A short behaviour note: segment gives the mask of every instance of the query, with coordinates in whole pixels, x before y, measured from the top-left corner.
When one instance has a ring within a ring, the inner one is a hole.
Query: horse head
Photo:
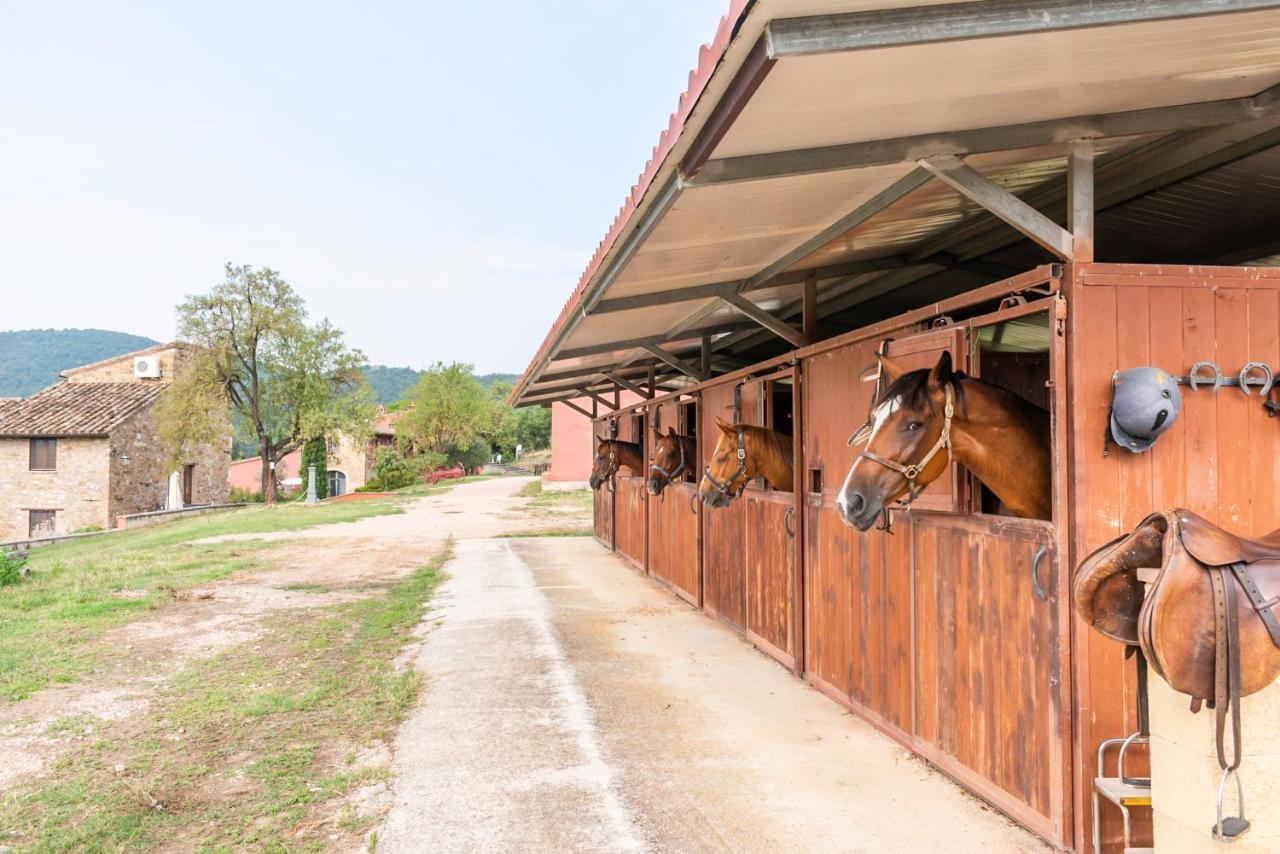
[[[660,496],[668,484],[681,480],[694,462],[688,438],[677,434],[673,428],[669,428],[665,435],[656,427],[653,432],[655,436],[650,467],[650,474],[646,486],[651,495]]]
[[[844,523],[863,531],[869,530],[893,500],[906,496],[908,503],[945,471],[951,459],[951,424],[958,392],[956,382],[964,376],[953,371],[950,353],[944,351],[934,368],[906,372],[885,356],[878,355],[882,389],[866,422],[850,439],[850,445],[865,444],[864,448],[854,462],[837,497],[837,509]]]
[[[598,490],[600,486],[612,479],[619,469],[620,460],[613,440],[601,439],[598,443],[593,462],[589,485],[592,490]]]
[[[741,424],[732,425],[717,417],[717,425],[720,431],[709,464],[705,467],[699,488],[699,496],[703,503],[712,508],[725,507],[744,490],[757,473],[755,462],[746,449],[746,436],[749,426]]]

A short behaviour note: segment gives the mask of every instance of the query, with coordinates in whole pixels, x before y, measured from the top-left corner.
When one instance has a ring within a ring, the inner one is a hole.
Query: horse
[[[865,532],[883,515],[882,530],[888,530],[888,503],[905,496],[902,506],[908,507],[924,488],[944,472],[953,459],[967,468],[999,499],[1005,512],[1022,518],[1051,519],[1051,450],[1048,412],[1006,390],[953,371],[950,352],[943,352],[934,368],[905,372],[886,356],[877,355],[882,380],[888,382],[863,426],[850,438],[849,445],[866,444],[854,462],[837,497],[838,512],[845,524]]]
[[[665,435],[659,429],[654,428],[655,439],[650,467],[650,475],[647,481],[647,491],[654,496],[660,496],[667,485],[674,482],[680,482],[696,463],[696,441],[691,437],[678,434],[670,427]]]
[[[699,488],[699,496],[703,503],[712,508],[725,507],[743,492],[750,481],[758,475],[763,476],[770,485],[781,491],[793,491],[793,446],[791,437],[772,429],[744,424],[729,424],[717,417],[720,432],[710,463],[705,467]]]
[[[642,474],[644,469],[642,446],[638,443],[628,442],[615,439],[601,439],[598,444],[589,481],[590,489],[597,490],[606,482],[611,481],[621,466],[626,466],[636,475]]]

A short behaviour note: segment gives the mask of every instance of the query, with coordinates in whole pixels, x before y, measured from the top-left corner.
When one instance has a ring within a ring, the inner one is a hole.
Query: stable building
[[[733,0],[643,173],[512,395],[515,405],[575,404],[593,416],[596,436],[651,445],[655,428],[696,437],[698,460],[661,501],[647,496],[643,472],[624,472],[595,495],[595,533],[601,544],[1060,850],[1119,852],[1123,846],[1209,851],[1217,779],[1208,714],[1178,722],[1178,737],[1151,737],[1152,797],[1129,804],[1130,823],[1110,806],[1093,818],[1094,779],[1116,771],[1096,764],[1100,744],[1136,730],[1136,675],[1122,645],[1088,630],[1071,610],[1070,577],[1080,559],[1159,509],[1183,506],[1236,533],[1255,536],[1280,526],[1280,422],[1240,388],[1184,390],[1180,419],[1146,454],[1104,448],[1114,372],[1147,364],[1184,376],[1196,362],[1213,362],[1230,378],[1252,363],[1280,369],[1280,2],[1037,0],[943,3],[840,0]],[[847,440],[869,417],[877,352],[910,369],[934,365],[945,351],[958,369],[1047,410],[1052,424],[1052,519],[1007,517],[976,478],[954,462],[886,532],[859,532],[841,523],[835,499],[859,451]],[[710,462],[720,420],[777,429],[794,439],[794,492],[753,481],[728,508],[711,510],[695,500],[698,473]],[[1280,799],[1266,797],[1268,757],[1245,758],[1253,850],[1280,847]],[[1245,700],[1245,749],[1262,744],[1280,699],[1278,686]],[[1160,714],[1186,714],[1185,704],[1160,703]],[[641,403],[622,404],[619,391],[640,393]],[[1146,747],[1131,767],[1145,774]]]
[[[178,471],[171,471],[158,437],[153,408],[168,385],[187,363],[189,351],[185,345],[172,342],[62,372],[63,381],[26,398],[0,401],[0,541],[14,541],[115,527],[119,516],[203,504],[225,503],[228,499],[227,472],[230,461],[230,435],[223,441],[194,449]]]

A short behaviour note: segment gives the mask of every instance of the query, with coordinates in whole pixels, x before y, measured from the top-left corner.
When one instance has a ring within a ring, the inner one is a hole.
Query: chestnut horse
[[[1000,501],[1007,513],[1024,518],[1051,519],[1051,455],[1048,413],[1011,392],[953,371],[950,354],[944,351],[934,368],[905,372],[886,357],[878,356],[882,380],[888,383],[865,423],[849,441],[866,445],[854,463],[837,497],[838,511],[845,524],[866,532],[882,514],[887,529],[889,503],[906,495],[906,507],[955,460],[972,472]]]
[[[792,438],[772,429],[744,424],[731,425],[717,418],[720,433],[710,462],[704,470],[699,489],[699,496],[705,505],[714,508],[724,507],[741,494],[751,480],[757,476],[763,476],[770,485],[781,491],[793,491],[793,447]]]
[[[668,484],[683,481],[686,475],[696,469],[696,444],[694,438],[677,434],[673,428],[669,428],[665,436],[658,428],[654,429],[655,439],[647,484],[648,493],[655,496],[661,495]]]
[[[612,480],[621,466],[627,466],[635,476],[642,474],[644,469],[642,448],[640,444],[613,439],[601,439],[598,444],[589,481],[590,488],[595,491],[603,484]]]

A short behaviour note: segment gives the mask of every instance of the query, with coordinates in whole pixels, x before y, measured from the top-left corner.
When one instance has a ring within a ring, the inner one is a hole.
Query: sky
[[[207,291],[222,280],[224,262],[274,268],[302,294],[314,318],[329,317],[373,363],[421,367],[435,360],[472,362],[479,372],[522,372],[570,293],[668,122],[702,42],[711,38],[728,0],[583,0],[420,2],[31,3],[0,0],[0,288],[0,329],[95,327],[171,339],[175,305],[187,294]]]

